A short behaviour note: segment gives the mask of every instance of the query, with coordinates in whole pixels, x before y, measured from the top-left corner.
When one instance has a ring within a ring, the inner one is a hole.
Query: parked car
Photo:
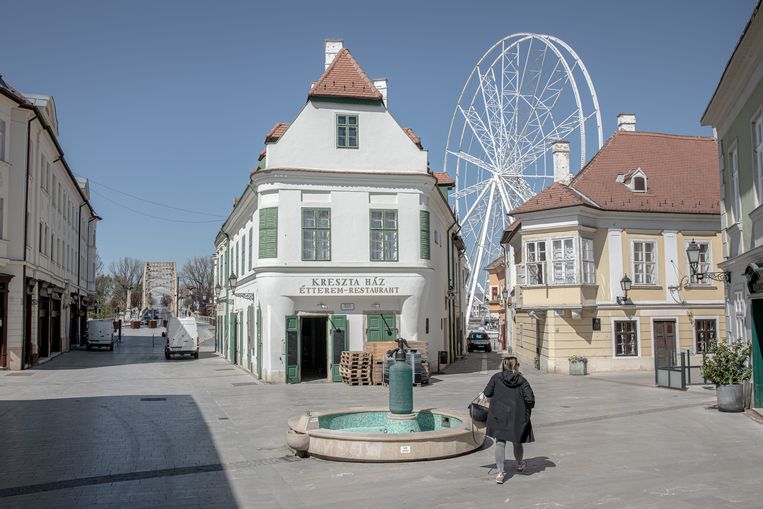
[[[171,317],[167,326],[167,331],[162,333],[166,338],[165,349],[165,357],[168,361],[174,355],[191,355],[198,360],[199,354],[199,339],[196,321],[194,317],[181,318]]]
[[[108,347],[110,351],[113,351],[115,339],[114,334],[113,322],[110,320],[90,320],[88,323],[88,335],[86,349],[89,350],[94,347]]]
[[[470,332],[467,338],[467,348],[468,352],[472,352],[475,350],[482,350],[486,352],[490,352],[492,351],[490,338],[486,332],[481,332],[473,331],[475,332]]]

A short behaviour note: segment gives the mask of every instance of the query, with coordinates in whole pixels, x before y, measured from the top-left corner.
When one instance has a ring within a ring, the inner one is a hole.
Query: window
[[[370,210],[370,241],[371,261],[398,261],[398,231],[397,210]]]
[[[246,234],[244,233],[243,237],[240,243],[241,258],[240,263],[240,270],[239,274],[243,275],[246,271],[245,264],[246,266],[246,253],[245,249],[246,241]]]
[[[594,244],[593,239],[583,238],[581,240],[582,279],[584,284],[596,284],[595,273]]]
[[[4,199],[0,197],[0,239],[4,239],[4,231],[3,227],[4,219]]]
[[[528,285],[541,285],[545,283],[544,272],[545,274],[546,252],[545,240],[544,241],[528,242],[526,245],[526,269],[527,273],[526,280]]]
[[[40,222],[39,227],[39,252],[44,255],[44,238],[45,240],[44,226],[42,222]]]
[[[743,291],[736,291],[734,298],[734,315],[736,339],[740,339],[747,340],[747,335],[745,326],[746,304]]]
[[[729,161],[731,169],[731,184],[732,188],[731,205],[731,210],[734,222],[737,223],[741,222],[741,199],[739,183],[738,166],[738,158],[736,145],[729,151]]]
[[[52,199],[53,207],[55,208],[57,204],[56,184],[57,180],[55,176],[53,176],[52,179],[53,184],[50,190],[52,194]]]
[[[634,320],[614,320],[615,340],[615,357],[638,356],[637,341],[637,322]]]
[[[653,241],[633,241],[633,264],[634,284],[639,285],[653,285],[657,284],[656,269],[656,243]]]
[[[701,353],[709,351],[710,346],[717,338],[717,321],[714,319],[696,319],[694,323],[695,325],[695,336],[696,352]]]
[[[248,249],[249,257],[249,267],[251,271],[253,268],[253,229],[251,226],[249,230],[249,235],[248,239],[249,243]]]
[[[429,211],[420,211],[420,257],[423,259],[430,259],[430,215]]]
[[[327,261],[331,259],[331,236],[330,209],[302,209],[302,260],[308,260]]]
[[[757,201],[759,205],[763,203],[763,114],[759,109],[757,116],[753,121],[752,126],[753,157],[754,171],[756,186]]]
[[[41,186],[43,190],[48,190],[48,165],[45,157],[41,154],[40,166]]]
[[[358,148],[358,115],[346,115],[340,114],[336,116],[337,132],[337,148]]]
[[[276,207],[260,209],[259,240],[259,258],[277,258],[277,238],[278,208]]]
[[[5,161],[6,157],[5,156],[6,134],[6,123],[4,120],[0,120],[0,160]]]
[[[498,294],[499,294],[498,290],[499,290],[497,286],[492,286],[491,289],[491,296],[490,301],[491,303],[495,303],[499,302]]]
[[[696,242],[699,247],[699,262],[697,268],[697,272],[702,273],[711,271],[711,263],[712,259],[711,257],[710,242]],[[696,276],[691,274],[690,266],[687,270],[687,274],[690,274],[690,284],[695,285],[708,285],[712,282],[709,278],[705,278],[698,280]],[[688,255],[687,257],[687,268],[688,266]]]
[[[552,241],[553,267],[553,280],[554,284],[568,284],[576,282],[575,271],[575,251],[573,238],[567,238],[565,239],[556,239]]]
[[[638,176],[633,178],[633,190],[637,192],[645,192],[646,190],[646,182],[645,178],[641,176]]]

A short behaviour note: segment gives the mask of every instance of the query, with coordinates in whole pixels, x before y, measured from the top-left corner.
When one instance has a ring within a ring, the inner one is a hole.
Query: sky
[[[291,122],[305,103],[309,86],[323,71],[323,40],[340,37],[369,76],[389,78],[389,109],[401,125],[415,128],[428,152],[433,171],[442,168],[449,124],[460,91],[477,60],[498,40],[517,31],[555,35],[572,46],[586,65],[598,94],[605,140],[616,127],[617,112],[636,112],[638,130],[711,136],[712,132],[698,122],[757,1],[753,0],[655,1],[397,1],[345,3],[317,2],[202,1],[0,0],[4,41],[0,57],[0,73],[9,84],[22,92],[52,95],[56,100],[61,142],[72,171],[91,180],[92,204],[103,218],[98,227],[98,250],[106,266],[124,255],[148,261],[176,261],[179,268],[189,257],[212,254],[216,235],[256,165],[266,132],[278,121]]]

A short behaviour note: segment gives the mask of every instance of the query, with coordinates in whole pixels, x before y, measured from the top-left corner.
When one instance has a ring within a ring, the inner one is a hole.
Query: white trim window
[[[657,246],[655,241],[637,240],[632,241],[633,265],[633,271],[634,277],[633,284],[638,285],[657,285],[657,270],[656,257]]]
[[[712,255],[710,242],[706,241],[695,241],[699,248],[699,262],[697,268],[697,273],[703,273],[710,272],[711,270]],[[709,285],[713,282],[709,278],[705,278],[698,280],[696,276],[691,274],[691,270],[688,264],[688,255],[687,258],[687,274],[690,274],[690,285]],[[684,247],[688,247],[689,243],[687,241]]]
[[[6,159],[6,150],[7,124],[5,120],[0,120],[0,160],[5,161]]]
[[[545,278],[546,252],[546,241],[526,242],[526,262],[525,266],[527,272],[526,281],[528,285],[542,285],[546,283]]]
[[[553,274],[553,284],[572,284],[576,283],[576,254],[574,238],[552,239]]]
[[[581,238],[581,256],[582,280],[583,284],[596,284],[595,271],[594,244],[593,239],[587,238]]]
[[[748,340],[745,326],[746,304],[744,295],[744,291],[736,291],[734,295],[734,315],[735,329],[736,339]]]
[[[763,204],[763,109],[759,109],[756,116],[752,122],[752,133],[753,159],[757,204]]]
[[[615,357],[634,357],[638,356],[638,322],[635,320],[613,320]]]
[[[731,171],[731,176],[730,174],[732,188],[731,205],[731,210],[734,223],[741,223],[741,199],[739,178],[738,169],[738,155],[736,142],[734,144],[729,153],[729,163]]]

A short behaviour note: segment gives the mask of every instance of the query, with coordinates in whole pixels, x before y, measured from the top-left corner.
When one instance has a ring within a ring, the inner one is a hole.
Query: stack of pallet
[[[365,351],[372,355],[372,383],[375,385],[381,385],[385,384],[384,375],[384,366],[383,364],[386,353],[390,350],[397,348],[397,342],[367,342],[365,346]],[[416,350],[421,354],[421,374],[415,381],[415,385],[428,384],[431,372],[428,361],[428,343],[421,341],[408,341],[408,344],[411,349]]]
[[[343,351],[341,355],[339,371],[344,383],[350,385],[372,385],[372,355],[366,352],[348,351]]]

